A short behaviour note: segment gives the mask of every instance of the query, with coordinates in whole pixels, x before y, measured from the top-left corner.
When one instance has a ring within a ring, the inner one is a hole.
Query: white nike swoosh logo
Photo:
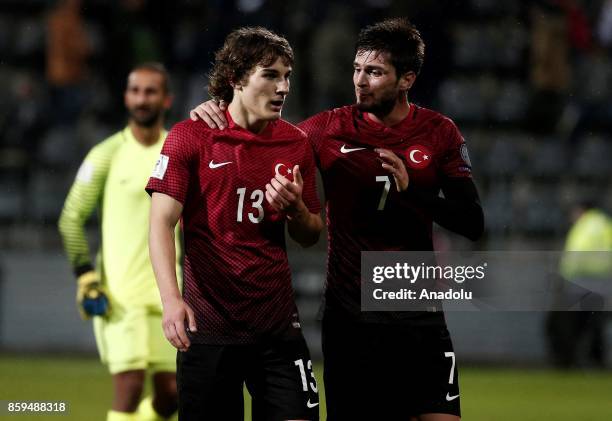
[[[447,391],[446,399],[447,401],[451,401],[459,397],[461,395],[457,394],[459,395],[450,396],[448,392]]]
[[[367,148],[347,148],[346,145],[342,145],[341,149],[339,150],[343,153],[347,153],[355,151],[364,150]]]
[[[308,400],[306,404],[307,407],[309,408],[313,408],[319,405],[319,402],[314,403],[310,403],[310,400]]]
[[[233,162],[232,161],[219,163],[215,163],[211,160],[209,164],[209,168],[213,169],[221,167],[229,164]]]

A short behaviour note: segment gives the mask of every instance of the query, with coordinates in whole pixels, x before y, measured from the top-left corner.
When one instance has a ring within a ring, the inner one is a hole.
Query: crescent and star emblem
[[[423,162],[425,160],[429,159],[428,155],[423,154],[423,152],[418,149],[415,149],[410,152],[409,156],[411,161],[415,163],[415,164],[419,164]],[[423,158],[419,160],[417,157],[414,156],[418,153],[420,158]]]
[[[406,153],[407,157],[407,163],[411,168],[418,169],[422,169],[428,166],[431,162],[432,158],[430,150],[426,147],[422,145],[413,145],[408,149]]]
[[[274,167],[274,171],[275,175],[280,175],[290,180],[291,181],[293,181],[293,177],[292,170],[293,166],[285,162],[278,162],[278,160]]]
[[[286,176],[287,174],[291,174],[293,170],[289,169],[285,170],[286,174],[282,174],[280,171],[282,167],[287,167],[286,165],[282,163],[278,163],[275,167],[275,174],[280,175]]]

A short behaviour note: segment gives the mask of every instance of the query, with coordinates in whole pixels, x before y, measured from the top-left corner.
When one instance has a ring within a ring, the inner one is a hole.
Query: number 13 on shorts
[[[306,392],[308,391],[308,385],[314,393],[318,393],[317,383],[312,370],[312,363],[310,359],[307,361],[306,368],[303,359],[294,360],[294,364],[299,368],[300,374],[302,381],[303,391]],[[308,370],[310,379],[307,379],[306,370]]]

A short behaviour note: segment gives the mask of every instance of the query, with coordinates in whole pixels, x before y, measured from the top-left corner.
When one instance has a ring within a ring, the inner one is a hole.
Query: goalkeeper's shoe
[[[88,271],[78,277],[77,284],[77,306],[81,316],[84,320],[88,319],[92,316],[104,316],[108,314],[109,310],[109,302],[107,294],[105,292],[98,275],[95,271]]]

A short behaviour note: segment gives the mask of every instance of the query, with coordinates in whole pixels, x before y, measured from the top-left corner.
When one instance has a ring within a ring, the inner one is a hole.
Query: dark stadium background
[[[78,384],[99,383],[99,415],[110,398],[110,385],[96,359],[91,325],[81,322],[74,307],[74,281],[62,252],[55,223],[79,163],[91,146],[123,126],[126,120],[121,97],[128,68],[145,60],[163,61],[171,72],[175,100],[167,126],[186,118],[190,108],[207,98],[206,77],[214,52],[230,29],[243,25],[262,25],[286,35],[296,52],[296,61],[284,117],[295,123],[321,110],[353,102],[352,81],[353,42],[360,27],[385,17],[407,15],[420,30],[427,45],[425,65],[409,97],[412,101],[451,116],[466,137],[486,217],[486,236],[474,245],[442,230],[436,230],[436,243],[449,250],[561,250],[570,223],[569,210],[578,201],[596,199],[601,208],[612,211],[612,2],[604,0],[512,1],[508,0],[422,1],[364,0],[352,2],[325,0],[247,0],[225,1],[82,0],[80,18],[86,30],[88,49],[83,72],[67,84],[54,83],[48,76],[48,17],[57,2],[40,0],[0,0],[0,368],[0,399],[62,398],[62,392],[50,393],[65,372]],[[507,419],[478,413],[507,412],[522,405],[521,419],[612,419],[612,373],[584,368],[564,373],[553,372],[544,337],[544,313],[454,313],[447,315],[460,363],[469,366],[462,382],[463,404],[472,419]],[[317,314],[324,279],[325,241],[314,248],[305,252],[290,244],[290,253],[304,330],[315,356],[321,358]],[[582,399],[573,394],[592,388],[608,394],[587,393]],[[612,348],[612,327],[609,323],[606,334],[608,346]],[[532,391],[546,389],[550,395],[533,397]],[[97,236],[93,223],[89,233],[94,244]],[[500,412],[496,402],[505,402],[510,407]],[[516,403],[504,400],[514,392]],[[608,367],[612,364],[612,352],[607,354]],[[498,385],[500,396],[490,391]],[[42,388],[29,390],[34,382]]]

